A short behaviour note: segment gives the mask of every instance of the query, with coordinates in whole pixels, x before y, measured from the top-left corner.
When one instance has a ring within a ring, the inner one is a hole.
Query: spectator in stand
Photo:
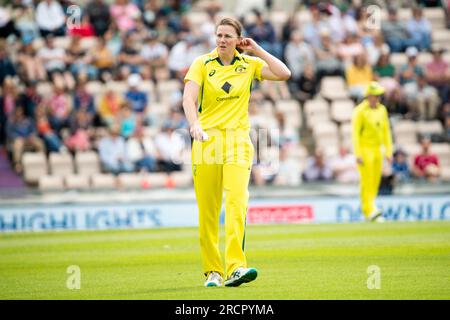
[[[388,8],[388,20],[383,22],[381,28],[383,35],[385,40],[389,46],[392,52],[402,52],[408,47],[414,45],[414,41],[411,36],[406,27],[403,23],[398,20],[397,13],[397,9],[393,8]]]
[[[394,152],[393,157],[392,167],[392,171],[395,177],[396,182],[405,182],[409,180],[410,178],[410,172],[406,154],[403,150],[399,149]]]
[[[431,140],[427,137],[422,137],[420,142],[422,149],[420,153],[415,156],[414,161],[413,172],[414,176],[418,178],[425,179],[428,181],[435,181],[439,178],[440,174],[440,169],[439,160],[436,154],[430,153]]]
[[[200,41],[192,35],[186,35],[181,35],[182,39],[172,47],[169,53],[168,63],[168,67],[172,78],[176,78],[183,79],[184,76],[189,68],[190,65],[198,55],[203,54],[208,51],[202,52],[198,52],[196,47]]]
[[[362,45],[365,47],[373,46],[376,42],[377,34],[379,34],[379,26],[374,25],[378,22],[374,18],[377,14],[372,12],[369,14],[368,10],[369,6],[364,6],[358,8],[355,13],[357,21],[357,33],[361,40]]]
[[[314,48],[315,54],[316,67],[318,80],[319,82],[325,76],[344,76],[343,66],[342,62],[337,58],[337,49],[335,45],[331,42],[329,31],[324,30],[320,34],[320,44]]]
[[[24,78],[29,81],[45,81],[47,78],[46,72],[41,60],[38,58],[36,50],[35,50],[32,42],[27,43],[23,43],[18,53],[17,58],[17,65],[23,67],[25,77]]]
[[[433,60],[426,64],[425,68],[425,72],[426,78],[429,84],[438,90],[441,101],[445,102],[450,100],[450,96],[449,94],[450,90],[450,71],[448,62],[443,59],[442,55],[446,50],[442,48],[438,48],[434,47],[432,50]]]
[[[65,27],[66,17],[63,9],[61,5],[58,1],[54,0],[43,0],[36,6],[36,20],[42,37],[47,37],[48,35],[59,36],[65,36]]]
[[[54,39],[52,35],[48,35],[45,39],[45,45],[39,49],[37,54],[39,58],[42,62],[47,72],[48,77],[54,84],[58,86],[65,87],[69,90],[73,89],[75,85],[74,79],[70,72],[66,70],[66,63],[70,61],[68,57],[64,48],[59,47],[55,47],[54,43]]]
[[[352,34],[356,34],[358,31],[358,26],[355,18],[351,15],[349,6],[345,3],[342,3],[337,7],[333,5],[330,6],[331,14],[330,18],[328,20],[328,25],[329,23],[331,37],[334,41],[338,43],[343,41],[347,35]]]
[[[133,163],[136,169],[140,172],[154,172],[157,170],[156,155],[156,149],[152,140],[144,135],[144,131],[142,127],[136,131],[136,135],[127,140],[126,144],[127,152],[128,159]]]
[[[115,63],[115,58],[111,50],[107,46],[106,40],[103,36],[98,38],[97,46],[95,50],[95,54],[92,55],[92,64],[97,70],[98,79],[105,83],[112,80],[114,71]]]
[[[0,39],[0,86],[4,81],[6,77],[11,77],[16,75],[16,71],[14,65],[8,56],[7,48],[6,43],[4,40]]]
[[[338,45],[337,50],[337,55],[340,60],[344,62],[344,66],[348,67],[353,61],[355,57],[366,53],[365,49],[360,40],[357,34],[348,34],[344,39],[344,41]]]
[[[145,121],[145,119],[147,112],[148,102],[148,98],[147,94],[139,89],[139,86],[142,80],[141,76],[138,74],[131,74],[128,78],[128,82],[129,88],[125,95],[125,100],[131,104],[132,111],[136,113],[139,119],[139,124],[141,121]]]
[[[436,115],[439,103],[439,98],[437,90],[431,86],[427,84],[424,74],[423,68],[417,64],[417,58],[418,50],[414,47],[408,47],[406,53],[408,57],[408,61],[407,65],[403,66],[400,71],[400,83],[403,88],[403,92],[405,96],[409,109],[414,111],[414,117],[418,117],[421,119],[433,119]]]
[[[93,124],[88,113],[84,109],[80,109],[77,111],[75,111],[74,116],[72,116],[70,120],[69,135],[65,140],[65,144],[70,151],[74,153],[80,151],[87,151],[91,149],[91,141],[94,136],[94,129]]]
[[[30,82],[26,82],[24,92],[21,93],[18,98],[18,104],[23,106],[26,117],[33,119],[35,118],[35,111],[38,105],[43,101],[43,97],[37,92],[37,81],[32,81]]]
[[[80,79],[77,85],[74,95],[74,104],[73,102],[74,110],[77,111],[82,110],[86,112],[88,116],[90,121],[93,122],[96,114],[93,95],[87,91],[86,86],[87,81],[84,79]]]
[[[37,135],[36,129],[31,119],[25,117],[23,109],[20,107],[14,109],[12,116],[8,119],[6,127],[7,139],[8,143],[12,146],[13,165],[15,170],[18,174],[22,173],[22,168],[21,159],[23,154],[26,149],[31,149],[38,152],[45,152],[45,146],[42,140],[39,139]]]
[[[297,97],[301,102],[305,102],[306,100],[313,99],[316,95],[319,89],[320,84],[316,75],[313,68],[313,64],[307,64],[304,66],[304,70],[300,78],[297,83],[298,85]]]
[[[131,74],[136,73],[140,73],[142,60],[140,53],[137,48],[136,44],[138,43],[137,35],[134,33],[128,33],[125,37],[124,44],[119,53],[118,60],[120,70],[120,74],[121,78],[125,79]]]
[[[303,180],[307,182],[324,181],[331,181],[333,177],[333,172],[331,167],[328,161],[326,161],[322,150],[320,149],[316,149],[314,156],[307,159],[305,168],[303,172]]]
[[[161,80],[169,78],[169,72],[167,66],[168,60],[168,56],[169,52],[167,46],[158,40],[158,34],[154,31],[150,31],[145,39],[145,43],[141,49],[140,53],[143,63],[143,73],[145,79],[153,79],[155,83]]]
[[[73,107],[72,99],[66,94],[61,86],[55,85],[53,91],[54,89],[52,96],[48,99],[47,103],[50,116],[50,122],[54,130],[59,134],[63,127],[68,127],[69,125],[70,115],[72,111]]]
[[[23,42],[31,42],[40,36],[38,25],[37,26],[35,15],[34,4],[30,1],[14,0],[13,9],[14,25],[16,29],[20,32],[21,38]]]
[[[40,138],[44,141],[46,148],[47,152],[58,152],[61,150],[66,150],[58,136],[52,128],[48,119],[45,107],[41,104],[35,111],[35,115],[37,132]]]
[[[104,0],[93,0],[88,3],[85,9],[86,14],[88,15],[93,27],[95,34],[99,37],[103,37],[107,30],[108,30],[111,19],[108,5],[104,3]]]
[[[418,49],[423,51],[431,49],[431,25],[429,21],[423,16],[423,10],[419,7],[412,7],[412,17],[408,20],[407,25],[407,29],[412,38],[413,45],[415,45]]]
[[[134,135],[137,129],[138,123],[138,121],[136,115],[134,114],[129,102],[124,102],[121,107],[120,122],[120,132],[121,136],[127,139]]]
[[[319,47],[321,42],[321,34],[325,32],[330,33],[330,29],[328,23],[323,19],[320,11],[318,6],[311,6],[310,9],[311,17],[311,21],[306,24],[303,30],[303,34],[305,41],[314,47]]]
[[[116,123],[117,123],[120,111],[120,108],[124,100],[115,92],[110,84],[107,84],[107,87],[105,93],[101,99],[99,105],[98,112],[101,120],[103,124],[109,127]]]
[[[3,83],[2,92],[0,92],[0,144],[4,143],[6,139],[6,124],[9,117],[13,114],[14,110],[18,104],[16,85],[15,86],[13,78],[7,76]]]
[[[133,3],[128,0],[116,0],[115,3],[110,6],[110,15],[117,25],[121,33],[124,34],[135,29],[136,26],[135,19],[140,18],[141,14],[139,8]]]
[[[134,170],[133,164],[129,160],[127,154],[126,146],[124,138],[120,136],[120,128],[114,124],[109,130],[109,134],[101,138],[98,145],[99,155],[101,163],[105,171],[112,173],[116,175],[123,172],[133,172]]]
[[[179,133],[174,132],[174,128],[171,122],[168,121],[163,124],[161,131],[156,135],[154,140],[157,153],[157,159],[158,167],[163,171],[169,173],[175,171],[182,171],[182,153],[184,149],[185,145],[184,140]]]
[[[386,44],[376,64],[373,68],[373,77],[381,86],[385,88],[386,107],[388,108],[389,112],[402,114],[404,115],[409,111],[405,103],[404,104],[401,88],[399,83],[397,80],[395,67],[390,61],[389,47]]]
[[[373,75],[371,66],[367,62],[366,54],[362,53],[362,54],[355,56],[353,64],[347,68],[346,74],[346,78],[350,97],[357,101],[361,100],[365,96],[365,91],[367,87],[373,79]]]
[[[3,39],[7,38],[11,35],[13,34],[17,37],[20,37],[20,32],[16,29],[13,17],[14,12],[12,6],[7,3],[9,2],[2,2],[2,6],[0,8],[0,39],[3,38]]]
[[[339,148],[339,154],[332,160],[330,165],[333,172],[333,176],[336,181],[342,183],[354,183],[359,181],[359,175],[358,173],[356,159],[354,155],[350,153],[347,147],[342,144]]]
[[[289,157],[289,152],[292,150],[293,146],[289,144],[286,144],[280,147],[280,160],[277,174],[276,175],[273,184],[279,186],[297,186],[301,184],[301,169],[299,161],[293,157]]]
[[[299,30],[293,30],[290,38],[285,50],[285,57],[286,63],[290,70],[292,75],[291,78],[294,83],[298,81],[303,73],[305,64],[314,64],[314,52],[312,48],[309,44],[305,42]]]
[[[245,28],[249,36],[259,44],[267,51],[280,59],[282,58],[282,50],[281,43],[277,40],[274,28],[270,21],[264,19],[263,15],[260,11],[255,9],[253,12],[256,18],[255,23],[246,26]]]

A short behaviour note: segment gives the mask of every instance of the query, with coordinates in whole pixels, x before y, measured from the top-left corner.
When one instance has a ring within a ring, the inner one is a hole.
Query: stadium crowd
[[[199,24],[190,20],[188,13],[197,5],[189,0],[94,0],[90,1],[16,0],[0,9],[0,144],[8,150],[14,170],[19,174],[23,173],[22,155],[26,151],[72,153],[94,150],[98,153],[103,171],[115,174],[126,172],[169,172],[186,170],[181,162],[183,151],[189,143],[188,138],[177,133],[177,129],[187,129],[188,125],[182,110],[182,80],[194,58],[215,48],[215,22],[222,9],[221,2],[209,1],[202,8],[209,17]],[[328,77],[341,77],[345,82],[349,98],[356,103],[363,98],[366,85],[373,80],[379,81],[386,89],[384,103],[393,117],[415,121],[439,120],[444,130],[442,134],[422,137],[420,141],[422,150],[414,155],[413,162],[408,162],[406,153],[399,144],[392,165],[385,175],[395,175],[398,182],[413,179],[439,180],[440,160],[430,149],[430,142],[450,142],[450,61],[443,59],[446,49],[433,44],[431,23],[423,14],[422,1],[411,6],[409,19],[399,20],[397,3],[393,0],[387,8],[387,17],[378,29],[368,24],[369,14],[365,1],[304,1],[302,10],[307,10],[311,18],[305,23],[299,24],[297,12],[291,14],[278,33],[269,17],[270,10],[255,10],[240,17],[247,36],[251,37],[265,49],[286,62],[293,75],[287,83],[255,83],[249,113],[253,130],[267,126],[260,107],[266,103],[274,112],[273,128],[280,130],[273,146],[278,151],[276,160],[256,155],[252,179],[253,184],[297,185],[303,182],[317,181],[358,182],[358,173],[350,145],[342,144],[331,158],[322,147],[313,147],[302,159],[291,157],[292,149],[305,143],[303,134],[309,134],[304,121],[297,126],[290,126],[289,114],[276,110],[277,101],[296,100],[301,107],[320,96],[322,80]],[[408,59],[400,67],[391,62],[392,53],[404,53]],[[432,59],[425,64],[419,63],[418,56],[424,52],[432,52]],[[170,91],[158,90],[168,83],[174,84]],[[167,106],[167,114],[156,111],[163,104]]]

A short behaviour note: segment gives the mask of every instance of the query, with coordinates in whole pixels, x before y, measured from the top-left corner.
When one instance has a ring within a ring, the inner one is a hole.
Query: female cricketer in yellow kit
[[[248,186],[254,151],[249,135],[250,128],[248,114],[248,107],[253,79],[264,80],[286,80],[290,78],[290,71],[282,62],[264,50],[253,39],[241,37],[242,26],[236,19],[224,18],[216,25],[216,48],[211,52],[197,58],[192,64],[184,80],[185,84],[183,99],[183,105],[193,139],[192,154],[192,168],[195,190],[199,211],[199,235],[204,274],[207,278],[204,286],[236,286],[257,279],[257,269],[248,268],[244,251],[245,233],[245,225],[248,201]],[[225,255],[226,269],[224,270],[219,249],[219,220],[224,190],[225,192],[225,221],[226,243]],[[238,53],[238,48],[253,55]]]
[[[380,103],[380,97],[384,92],[384,88],[376,82],[371,82],[366,90],[366,98],[354,109],[352,117],[352,137],[354,152],[357,159],[359,174],[360,172],[360,191],[361,209],[367,220],[381,222],[383,219],[381,212],[375,205],[375,200],[377,196],[382,174],[383,156],[383,152],[382,147],[384,147],[384,155],[390,164],[392,160],[392,146],[391,133],[388,115],[386,107]]]

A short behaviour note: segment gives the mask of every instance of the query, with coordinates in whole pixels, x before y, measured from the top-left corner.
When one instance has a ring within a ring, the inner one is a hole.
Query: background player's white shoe
[[[254,268],[246,268],[240,267],[235,270],[232,274],[225,282],[225,286],[229,286],[234,287],[238,286],[244,283],[250,282],[256,279],[257,275],[257,270]]]
[[[369,215],[368,220],[372,222],[382,223],[385,222],[385,219],[382,215],[382,211],[378,208],[375,210]]]
[[[210,272],[209,272],[208,276],[205,282],[205,287],[219,287],[223,285],[223,279],[221,275],[217,272],[214,271]]]

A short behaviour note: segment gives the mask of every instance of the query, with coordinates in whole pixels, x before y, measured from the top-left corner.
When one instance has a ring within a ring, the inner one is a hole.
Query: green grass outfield
[[[412,222],[377,224],[360,223],[342,224],[247,226],[246,246],[249,265],[258,268],[259,274],[257,281],[235,288],[204,288],[196,228],[107,231],[0,234],[0,299],[7,299],[352,299],[450,299],[450,222]],[[81,270],[81,290],[66,289],[67,268],[71,265],[78,265]],[[372,290],[367,289],[367,268],[371,265],[377,265],[381,272],[381,288]]]

